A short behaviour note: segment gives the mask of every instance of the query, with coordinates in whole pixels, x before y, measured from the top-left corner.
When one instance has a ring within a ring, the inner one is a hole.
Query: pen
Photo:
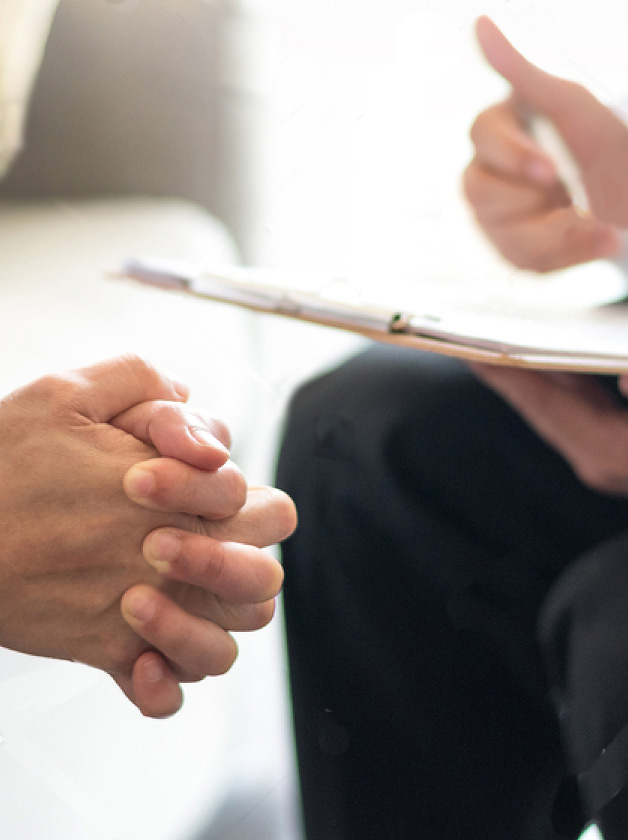
[[[542,115],[534,114],[527,121],[528,131],[544,151],[548,153],[555,165],[558,176],[572,201],[576,212],[583,216],[590,215],[590,208],[586,188],[582,180],[579,167],[571,152],[559,132],[551,121]],[[628,232],[620,230],[621,248],[618,254],[608,260],[619,267],[625,276],[628,277]]]

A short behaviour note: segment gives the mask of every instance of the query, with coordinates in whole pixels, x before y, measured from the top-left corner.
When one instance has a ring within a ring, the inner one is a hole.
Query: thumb
[[[479,44],[489,64],[512,85],[515,100],[524,107],[545,115],[553,122],[567,144],[579,166],[592,212],[599,220],[628,228],[628,129],[620,119],[585,88],[578,84],[543,71],[518,52],[489,18],[482,15],[475,24]]]
[[[176,459],[199,469],[215,471],[229,460],[230,435],[226,426],[220,421],[189,410],[181,403],[157,401],[157,400],[138,404],[110,420],[111,424],[144,442],[155,447],[161,456]]]

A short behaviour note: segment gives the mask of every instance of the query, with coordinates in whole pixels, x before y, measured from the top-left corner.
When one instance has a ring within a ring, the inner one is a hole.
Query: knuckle
[[[29,386],[30,397],[35,401],[46,406],[50,412],[55,413],[63,409],[74,401],[80,385],[80,377],[68,373],[43,376]]]
[[[197,640],[195,645],[190,643],[190,639],[186,644],[187,651],[182,649],[180,655],[173,649],[174,655],[170,657],[179,662],[185,662],[186,672],[201,676],[219,676],[227,673],[236,661],[238,653],[237,645],[230,633],[214,625],[211,632],[203,638],[202,644]]]
[[[114,360],[115,364],[121,371],[143,387],[155,388],[159,386],[160,390],[163,390],[163,386],[169,382],[168,378],[163,376],[158,369],[147,360],[138,354],[132,353],[126,353],[119,356]]]
[[[191,516],[197,510],[199,499],[199,471],[195,468],[169,457],[160,457],[142,465],[142,470],[148,470],[152,473],[154,481],[148,497],[152,503],[161,509],[181,512],[188,510],[188,514],[180,513],[182,517]]]
[[[175,525],[181,530],[189,531],[191,533],[200,536],[209,536],[210,529],[208,523],[205,518],[198,515],[178,514]]]
[[[537,243],[533,243],[523,236],[505,236],[495,243],[502,256],[519,269],[539,273],[545,273],[551,270],[551,256]]]
[[[486,108],[477,115],[471,125],[469,132],[469,136],[473,145],[477,148],[483,144],[489,138],[493,138],[506,113],[510,114],[510,107],[507,102],[499,102]]]
[[[570,79],[563,79],[563,95],[561,99],[563,103],[565,103],[568,108],[576,101],[580,100],[583,96],[590,97],[590,93],[582,84]]]
[[[473,206],[479,203],[483,194],[481,183],[480,171],[477,163],[474,161],[465,168],[462,178],[462,184],[463,192],[468,202]]]
[[[165,426],[169,426],[178,422],[184,414],[185,408],[179,403],[174,403],[163,400],[155,400],[153,403],[153,411],[151,423],[156,423]]]
[[[479,114],[474,120],[469,131],[469,136],[473,144],[476,148],[481,142],[486,133],[487,122],[489,122],[491,117],[491,109],[486,109]]]
[[[179,474],[179,491],[182,497],[189,505],[196,497],[198,492],[196,484],[197,473],[195,469],[185,464],[174,462],[169,462],[169,465],[175,469]]]
[[[39,401],[46,402],[53,398],[56,392],[57,386],[62,384],[62,377],[58,376],[49,375],[41,378],[32,383],[28,388],[31,397]]]
[[[187,668],[187,661],[190,659],[194,649],[193,644],[193,631],[190,623],[186,621],[175,629],[171,627],[169,631],[168,653],[170,658],[178,662],[185,662]],[[196,669],[193,667],[188,669],[196,673]]]
[[[232,443],[232,438],[231,433],[226,423],[221,418],[212,417],[205,420],[206,424],[212,433],[216,437],[229,449]]]
[[[215,584],[223,575],[227,563],[226,544],[220,541],[213,541],[204,553],[203,558],[199,572],[201,580],[207,584]]]
[[[135,646],[131,646],[128,641],[126,643],[119,638],[107,637],[102,640],[102,650],[105,661],[107,664],[107,670],[112,673],[129,675],[132,671],[133,665],[139,653],[139,649],[135,649]]]
[[[248,486],[245,478],[242,472],[235,466],[232,472],[232,490],[234,501],[238,504],[238,508],[242,507],[246,502],[248,490]]]
[[[126,367],[132,375],[140,376],[144,374],[149,374],[159,378],[158,370],[148,361],[138,354],[132,353],[123,353],[118,358],[119,362],[122,367]]]

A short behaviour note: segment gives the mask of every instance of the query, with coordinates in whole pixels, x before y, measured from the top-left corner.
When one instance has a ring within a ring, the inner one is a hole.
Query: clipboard
[[[172,261],[134,258],[127,261],[115,275],[135,280],[147,285],[242,307],[259,312],[272,314],[357,333],[367,338],[478,362],[531,369],[607,374],[628,373],[628,304],[621,301],[585,309],[562,312],[555,308],[544,310],[538,306],[527,310],[483,304],[480,293],[476,306],[457,306],[449,300],[421,305],[421,284],[416,285],[416,306],[395,306],[343,300],[334,291],[340,278],[318,278],[315,290],[302,290],[303,283],[290,282],[290,275],[264,269],[235,266],[206,267]],[[389,292],[394,303],[394,285]]]

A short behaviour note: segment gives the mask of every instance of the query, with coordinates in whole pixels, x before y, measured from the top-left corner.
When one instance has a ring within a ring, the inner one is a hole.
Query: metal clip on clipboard
[[[233,266],[213,270],[197,269],[190,265],[160,260],[132,259],[126,262],[119,275],[137,280],[148,285],[174,290],[184,291],[197,296],[230,303],[265,313],[278,314],[322,324],[356,330],[380,333],[399,332],[396,328],[398,314],[393,310],[377,306],[363,307],[318,296],[316,293],[290,289],[276,283],[262,281],[277,279],[277,273],[262,269]]]
[[[322,293],[304,292],[279,282],[286,278],[263,269],[231,266],[209,270],[185,264],[160,260],[132,259],[116,275],[134,279],[152,286],[179,291],[220,302],[233,304],[264,313],[276,314],[359,333],[367,337],[471,360],[541,369],[574,370],[585,372],[622,373],[628,371],[628,316],[617,312],[583,317],[565,335],[561,318],[535,316],[532,335],[527,328],[528,319],[522,314],[461,311],[443,306],[441,310],[422,314],[376,305],[359,305],[338,301]],[[584,340],[592,330],[592,339]]]

